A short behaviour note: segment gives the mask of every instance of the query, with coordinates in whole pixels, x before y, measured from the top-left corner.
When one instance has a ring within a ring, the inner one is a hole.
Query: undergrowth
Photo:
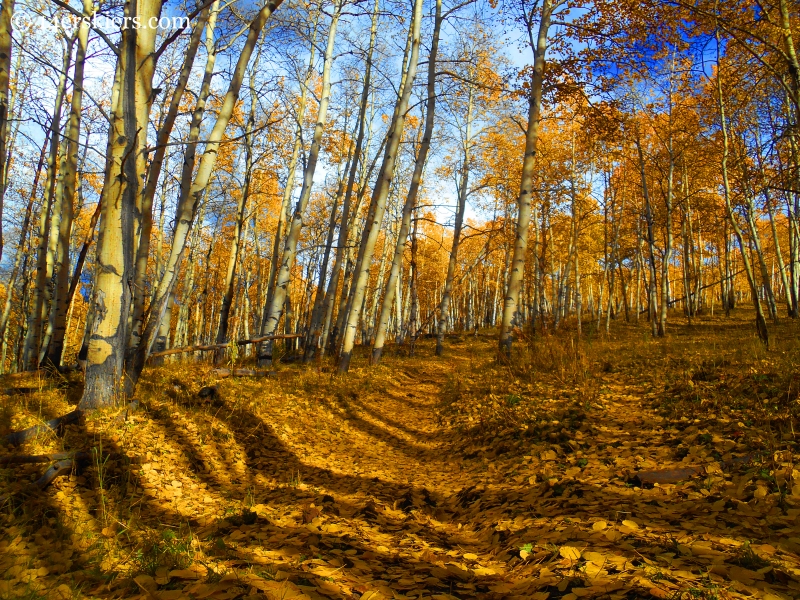
[[[575,418],[573,414],[602,409],[600,398],[600,376],[610,376],[646,394],[666,419],[727,419],[761,427],[772,440],[771,447],[794,445],[800,414],[800,350],[796,323],[787,320],[772,328],[772,346],[765,348],[755,335],[746,310],[741,308],[732,319],[697,317],[691,325],[672,324],[667,337],[653,340],[646,323],[614,323],[611,336],[593,333],[578,338],[574,330],[564,329],[546,334],[522,335],[515,341],[511,357],[498,357],[496,351],[485,353],[482,361],[452,375],[441,393],[439,415],[441,424],[485,437],[507,434],[534,434],[547,422]]]
[[[142,574],[162,581],[167,573],[209,564],[207,580],[221,580],[236,556],[236,538],[265,543],[269,538],[248,539],[252,528],[279,525],[308,537],[318,521],[333,511],[332,498],[314,485],[341,479],[353,486],[363,481],[368,491],[378,480],[364,471],[344,476],[355,465],[336,466],[324,448],[331,439],[363,436],[376,445],[393,442],[401,456],[423,446],[414,424],[385,420],[375,410],[375,398],[391,398],[400,405],[435,406],[449,449],[489,443],[491,450],[452,453],[463,458],[516,461],[505,477],[518,478],[522,486],[539,485],[546,498],[570,498],[576,477],[597,467],[601,459],[585,453],[591,425],[601,424],[612,385],[656,408],[665,421],[680,424],[680,437],[669,450],[676,460],[723,460],[729,451],[760,453],[744,467],[755,475],[740,491],[747,502],[773,496],[782,511],[796,478],[777,464],[791,461],[800,406],[800,353],[796,324],[786,321],[773,330],[773,346],[767,350],[758,344],[743,321],[696,321],[692,328],[674,323],[666,340],[651,339],[645,324],[614,323],[611,336],[585,335],[579,339],[569,330],[517,339],[510,360],[497,359],[496,332],[449,342],[443,359],[433,358],[432,347],[421,342],[413,359],[391,349],[382,367],[369,368],[360,353],[347,377],[299,364],[280,366],[276,378],[219,380],[206,363],[174,362],[146,370],[136,396],[142,408],[126,420],[117,409],[98,413],[56,435],[42,435],[15,452],[30,454],[77,450],[89,451],[93,459],[36,498],[19,493],[44,470],[38,463],[0,469],[0,488],[13,496],[0,508],[0,558],[20,555],[26,558],[3,571],[28,582],[23,593],[38,594],[37,577],[66,585],[75,597],[107,594],[114,585],[121,596],[142,592],[130,580]],[[27,427],[71,411],[80,396],[80,378],[52,373],[8,376],[3,379],[7,396],[0,409],[0,434]],[[554,453],[533,477],[520,464],[536,443]],[[756,571],[773,565],[747,545],[739,548],[735,564]],[[341,514],[378,522],[388,515],[370,504],[358,511],[343,503]],[[320,539],[309,549],[288,558],[297,569],[321,551]],[[412,393],[434,368],[442,377],[432,377],[431,400]],[[264,490],[274,493],[272,503],[295,516],[275,518],[265,507]],[[710,476],[700,497],[714,500],[720,484]],[[416,503],[446,520],[428,497]],[[479,504],[482,492],[473,490],[464,496]],[[725,425],[725,437],[711,427],[717,420]],[[215,393],[202,397],[201,388],[215,386]],[[604,458],[602,466],[615,465],[613,456]],[[607,444],[612,455],[618,448],[616,440]],[[626,490],[630,484],[624,478],[616,482]]]

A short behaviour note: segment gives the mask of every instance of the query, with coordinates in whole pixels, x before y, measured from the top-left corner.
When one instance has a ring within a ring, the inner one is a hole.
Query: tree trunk
[[[150,244],[152,229],[152,206],[157,186],[161,173],[169,140],[186,90],[202,35],[212,11],[218,11],[218,2],[202,11],[189,39],[183,63],[164,119],[157,133],[154,154],[148,168],[146,180],[139,203],[140,214],[137,220],[139,228],[135,262],[132,323],[130,347],[136,347],[140,340],[145,299],[147,266],[150,252]],[[161,275],[156,271],[156,279]]]
[[[0,6],[0,176],[3,180],[0,184],[0,259],[2,259],[4,243],[2,223],[8,166],[7,157],[7,145],[8,123],[10,113],[9,106],[9,91],[12,51],[12,31],[15,0],[4,0]]]
[[[0,318],[0,339],[5,339],[10,314],[13,300],[13,294],[22,261],[25,255],[26,239],[30,224],[33,206],[37,193],[41,173],[47,151],[49,136],[49,131],[42,146],[38,162],[35,171],[34,179],[20,231],[20,235],[11,272],[6,287],[6,297],[2,314]],[[1,373],[4,361],[0,365]]]
[[[190,187],[195,157],[194,152],[198,137],[208,91],[204,78],[205,96],[202,91],[192,119],[192,131],[184,162],[181,185],[181,194],[176,212],[176,224],[171,251],[162,277],[156,289],[140,344],[129,360],[127,371],[130,383],[126,391],[130,394],[138,380],[159,327],[177,276],[187,240],[192,228],[200,200],[206,193],[216,162],[221,142],[236,105],[249,61],[265,23],[280,5],[282,0],[276,0],[272,3],[265,4],[250,23],[247,37],[239,55],[215,123],[209,135],[193,182]],[[210,76],[213,72],[212,49],[206,71],[210,86]],[[213,49],[213,42],[207,32],[207,43]],[[211,31],[213,13],[206,31]]]
[[[360,162],[367,165],[366,154],[362,148],[364,144],[365,131],[367,126],[367,110],[369,102],[373,56],[377,34],[379,1],[375,0],[373,8],[370,35],[370,41],[365,63],[364,81],[360,101],[358,123],[358,131],[351,165],[346,186],[336,252],[330,280],[328,284],[323,305],[323,328],[320,353],[324,353],[328,340],[341,273],[347,254],[348,246],[351,235],[351,225],[358,217],[360,201],[353,211],[351,201]],[[339,328],[335,327],[332,336],[332,346],[335,344]],[[369,130],[371,138],[371,120]]]
[[[644,201],[645,217],[647,228],[648,262],[649,270],[648,293],[648,311],[653,337],[657,337],[659,333],[656,311],[656,275],[654,221],[652,207],[645,170],[645,161],[639,132],[637,131],[635,138],[637,150],[643,197]]]
[[[65,94],[67,77],[69,69],[73,39],[71,38],[65,42],[62,68],[56,93],[53,114],[50,127],[50,145],[47,163],[47,186],[42,204],[39,222],[39,241],[37,251],[37,264],[35,286],[33,290],[32,308],[28,314],[28,322],[22,361],[26,370],[34,370],[38,367],[43,324],[43,314],[48,308],[45,303],[46,293],[49,281],[47,265],[48,243],[51,226],[60,140],[60,123],[62,106]]]
[[[347,159],[344,170],[338,174],[339,181],[331,210],[323,258],[320,266],[312,313],[309,325],[309,333],[304,350],[304,361],[309,362],[316,354],[321,353],[321,344],[323,321],[323,306],[326,293],[325,285],[336,226],[336,220],[339,204],[344,194],[345,184],[344,177],[349,171],[350,164],[353,159],[352,150],[352,142],[348,147]]]
[[[89,340],[84,393],[79,405],[79,409],[90,409],[117,403],[124,371],[124,360],[131,296],[129,280],[133,275],[134,247],[134,219],[140,183],[144,174],[144,157],[139,153],[144,148],[151,92],[156,29],[147,28],[127,28],[122,31],[112,102],[111,124],[109,129],[108,174],[101,196],[102,208],[102,224],[97,246],[97,272],[93,297],[94,319]],[[141,23],[148,23],[151,17],[159,17],[162,0],[135,0],[125,6],[125,17],[137,17]]]
[[[464,158],[460,178],[452,244],[449,258],[446,278],[439,310],[440,315],[435,352],[436,356],[442,356],[444,336],[450,320],[448,314],[450,306],[453,284],[457,262],[467,198],[468,194],[470,158],[474,96],[474,91],[471,86],[468,93],[464,150]]]
[[[342,9],[343,0],[337,0],[335,10],[331,20],[324,59],[322,79],[322,90],[312,142],[304,171],[303,184],[286,240],[282,259],[270,305],[266,308],[261,330],[261,336],[273,335],[276,331],[282,315],[291,277],[291,271],[296,257],[297,247],[303,225],[303,219],[310,197],[324,130],[326,124],[328,107],[330,99],[330,77],[334,55],[335,38],[338,22]],[[258,362],[261,367],[271,365],[274,342],[271,338],[258,347]]]
[[[510,356],[513,340],[513,328],[516,323],[519,309],[519,298],[524,272],[529,233],[534,169],[539,130],[544,74],[545,76],[545,55],[548,44],[547,37],[553,9],[552,0],[543,0],[540,20],[534,55],[534,66],[531,80],[527,129],[519,195],[517,200],[518,210],[516,233],[512,263],[506,287],[499,343],[499,349],[505,356]]]
[[[74,214],[74,205],[78,180],[78,158],[85,63],[89,32],[89,20],[94,10],[92,0],[83,0],[83,18],[79,27],[77,39],[77,48],[73,78],[73,87],[69,119],[65,133],[66,150],[62,158],[60,168],[61,177],[58,182],[56,196],[61,198],[61,219],[58,230],[57,251],[55,263],[56,275],[53,297],[53,333],[47,352],[47,361],[56,367],[61,365],[69,309],[71,302],[69,291],[70,262],[69,257],[70,243]]]
[[[399,146],[402,137],[408,105],[417,69],[419,53],[422,5],[422,0],[415,0],[412,19],[409,28],[411,39],[411,49],[405,76],[390,125],[383,161],[373,192],[355,269],[350,308],[347,312],[342,348],[338,371],[343,374],[348,370],[357,331],[360,312],[367,286],[370,264],[385,211],[386,201],[394,174]]]
[[[250,112],[245,128],[245,170],[243,188],[238,202],[225,282],[223,288],[224,292],[219,315],[219,323],[216,338],[216,344],[223,344],[227,342],[230,310],[233,302],[236,272],[243,240],[243,225],[249,196],[254,165],[253,148],[253,132],[255,124],[256,95],[255,86],[255,74],[259,60],[257,58],[250,73]],[[214,361],[218,366],[224,362],[225,354],[224,349],[220,349],[215,353]]]
[[[425,127],[415,163],[410,185],[403,208],[400,228],[396,242],[392,266],[381,310],[371,356],[372,364],[379,364],[385,341],[387,327],[396,285],[399,281],[405,247],[418,194],[431,142],[435,119],[436,95],[436,68],[439,40],[442,22],[442,0],[436,0],[434,27],[428,64],[427,95],[425,109]],[[409,327],[412,336],[415,336],[417,313],[418,308],[415,303],[416,298],[412,298],[412,316]],[[411,268],[411,287],[415,291],[416,273],[415,256]],[[416,237],[411,244],[416,245]]]
[[[734,230],[739,246],[743,262],[754,303],[756,315],[756,327],[759,338],[766,346],[769,342],[769,335],[758,292],[751,263],[743,242],[743,235],[732,206],[727,164],[729,152],[728,132],[725,107],[722,90],[722,76],[720,60],[720,38],[718,29],[716,33],[717,49],[717,100],[721,123],[721,128],[723,140],[722,171],[724,196],[728,219]]]

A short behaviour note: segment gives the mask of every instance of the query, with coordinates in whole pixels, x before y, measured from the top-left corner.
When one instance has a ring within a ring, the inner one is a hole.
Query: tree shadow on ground
[[[341,410],[319,421],[319,432],[302,420],[292,426],[308,428],[302,440],[291,439],[268,414],[258,414],[237,396],[236,384],[224,383],[218,404],[186,404],[192,390],[144,403],[144,410],[129,423],[106,428],[102,438],[103,453],[109,456],[105,493],[99,494],[97,467],[90,465],[82,478],[57,484],[6,514],[6,537],[24,537],[32,568],[53,570],[37,578],[54,584],[69,581],[98,596],[146,594],[128,578],[147,566],[136,551],[170,547],[159,532],[196,536],[201,557],[192,560],[237,573],[285,574],[309,595],[348,599],[367,590],[420,591],[423,595],[446,593],[458,598],[531,598],[536,590],[557,598],[592,585],[585,562],[562,555],[558,549],[569,544],[623,558],[621,566],[605,570],[620,583],[614,594],[644,597],[641,579],[655,563],[669,579],[671,561],[680,556],[699,579],[709,564],[702,555],[684,554],[679,547],[691,532],[717,541],[735,533],[780,547],[791,534],[777,514],[764,517],[757,503],[747,508],[720,488],[702,497],[696,483],[667,490],[634,488],[621,468],[613,478],[593,482],[591,462],[581,473],[542,483],[519,482],[503,471],[479,471],[484,458],[456,458],[461,469],[452,476],[465,485],[450,491],[395,480],[402,475],[415,480],[404,464],[389,465],[381,477],[357,474],[348,459],[360,450],[320,434],[349,427],[364,436],[364,445],[381,443],[424,468],[449,468],[436,454],[446,454],[452,431],[441,430],[439,448],[428,448],[438,434],[420,439],[412,426],[401,430],[413,441],[395,434],[402,419],[375,399],[331,400]],[[68,427],[68,439],[74,450],[98,446],[100,426],[92,422]],[[325,467],[301,456],[303,439],[337,455]],[[80,550],[66,574],[59,574],[55,554],[63,553],[77,541]],[[543,432],[523,439],[517,449],[553,445]],[[777,585],[786,584],[784,569],[776,568],[763,581]],[[161,589],[187,590],[188,583],[176,576]],[[521,553],[526,544],[548,548],[526,557]],[[155,477],[143,465],[160,462],[163,474]],[[718,556],[731,565],[737,558],[733,549]],[[608,528],[595,531],[592,526],[599,518],[608,522]],[[80,514],[81,519],[66,518],[65,505]],[[302,481],[290,479],[295,472],[302,472]],[[621,524],[634,518],[637,528]],[[115,553],[118,562],[102,560]],[[543,566],[556,575],[541,575]]]

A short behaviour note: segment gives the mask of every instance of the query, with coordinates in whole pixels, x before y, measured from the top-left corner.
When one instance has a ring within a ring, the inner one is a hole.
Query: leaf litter
[[[359,598],[366,600],[409,598],[789,598],[800,597],[800,472],[795,466],[796,448],[778,428],[792,419],[755,417],[744,407],[700,406],[675,383],[643,371],[635,355],[610,369],[588,367],[591,377],[575,377],[575,368],[549,369],[551,376],[521,372],[495,363],[491,337],[454,343],[446,359],[391,357],[386,367],[356,369],[346,381],[291,366],[267,380],[218,379],[210,367],[177,363],[149,371],[139,394],[143,408],[121,421],[115,413],[101,413],[67,426],[61,437],[48,432],[5,454],[92,451],[94,459],[83,470],[59,479],[39,495],[26,495],[24,484],[41,475],[41,465],[2,465],[3,493],[18,491],[5,504],[0,543],[0,597],[90,598]],[[11,432],[69,411],[64,386],[32,381],[34,374],[5,379],[33,389],[8,405],[4,421]],[[197,396],[199,389],[216,385],[213,402]],[[725,374],[727,395],[735,385],[735,364]],[[673,473],[659,480],[646,473]]]

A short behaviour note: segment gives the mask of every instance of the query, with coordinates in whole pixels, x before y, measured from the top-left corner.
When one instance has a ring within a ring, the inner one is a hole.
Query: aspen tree
[[[384,296],[372,350],[371,363],[377,365],[380,361],[386,339],[386,329],[389,324],[389,317],[396,287],[399,283],[408,234],[411,224],[411,217],[417,202],[417,196],[430,149],[436,110],[436,67],[439,50],[439,39],[442,29],[442,0],[437,0],[433,23],[433,36],[431,40],[431,49],[428,55],[428,80],[425,101],[425,127],[414,164],[414,170],[403,207],[399,231],[397,236],[389,279]],[[416,237],[412,244],[412,263],[410,267],[410,288],[415,291],[416,273]],[[409,331],[415,336],[418,306],[412,297],[411,304],[411,314],[409,318]]]
[[[172,94],[164,119],[156,135],[155,150],[147,170],[147,174],[140,202],[141,218],[139,222],[138,244],[136,249],[132,317],[132,328],[129,346],[133,347],[138,346],[144,314],[145,293],[146,289],[145,283],[150,247],[152,224],[152,204],[162,170],[169,140],[180,109],[180,105],[187,87],[203,32],[212,12],[218,11],[218,7],[214,5],[203,9],[192,31],[175,88]]]
[[[245,167],[244,180],[237,206],[230,252],[223,289],[223,297],[219,315],[219,322],[216,338],[216,344],[223,344],[227,342],[230,310],[233,302],[236,268],[238,264],[244,236],[244,226],[245,215],[250,194],[255,159],[253,150],[256,105],[255,74],[258,68],[258,55],[250,72],[250,108],[245,127],[244,139],[245,153]],[[224,357],[224,349],[219,349],[215,354],[215,363],[222,364]]]
[[[3,0],[0,6],[0,176],[2,180],[0,184],[0,260],[2,257],[4,245],[2,222],[8,165],[7,156],[8,121],[10,116],[9,97],[9,92],[12,52],[12,19],[15,7],[15,0]]]
[[[268,317],[267,312],[272,303],[279,266],[282,262],[281,248],[285,241],[285,229],[291,205],[291,201],[295,186],[296,172],[299,158],[303,143],[303,128],[310,82],[313,72],[316,53],[316,43],[320,18],[322,13],[321,6],[318,6],[314,13],[310,43],[309,59],[304,79],[300,82],[301,91],[297,107],[295,134],[292,152],[288,165],[287,181],[283,192],[273,244],[273,248],[267,284],[267,296],[262,313],[260,328]]]
[[[239,55],[214,125],[208,136],[199,165],[192,181],[193,168],[186,161],[194,162],[194,156],[184,158],[185,162],[181,185],[181,195],[176,213],[176,226],[169,258],[157,287],[139,345],[128,362],[127,374],[129,381],[126,392],[130,395],[138,381],[167,306],[169,297],[178,275],[178,270],[199,204],[207,189],[216,163],[221,142],[233,113],[250,59],[266,22],[283,0],[273,0],[264,5],[250,23],[245,41]],[[197,106],[192,124],[196,131],[192,148],[196,143],[203,107]]]
[[[25,254],[27,236],[30,225],[34,201],[38,192],[39,182],[47,151],[50,132],[48,131],[42,145],[38,162],[34,172],[34,178],[24,215],[20,231],[19,239],[11,272],[6,287],[6,297],[2,314],[0,314],[0,339],[6,341],[7,329],[14,293],[22,261]],[[0,371],[4,367],[5,359],[0,364]]]
[[[440,320],[438,325],[435,352],[437,356],[441,356],[443,351],[443,344],[445,332],[449,322],[448,313],[450,305],[454,278],[459,249],[468,192],[470,161],[470,155],[472,140],[472,124],[474,116],[474,88],[470,85],[468,93],[463,150],[463,160],[458,188],[457,204],[455,218],[453,238],[439,312]]]
[[[50,143],[47,161],[47,184],[39,218],[39,240],[37,250],[36,282],[33,291],[32,309],[28,311],[28,321],[22,360],[25,370],[34,370],[38,367],[43,331],[43,317],[50,308],[47,304],[48,286],[52,271],[48,272],[48,253],[53,214],[60,220],[60,211],[53,211],[57,173],[57,164],[61,139],[60,128],[62,105],[64,100],[74,38],[74,36],[64,41],[63,62],[55,97],[53,114],[51,119],[49,137]]]
[[[60,367],[67,327],[67,317],[72,298],[69,291],[70,259],[69,261],[70,239],[73,224],[75,199],[78,183],[78,157],[85,65],[91,17],[94,11],[92,0],[83,0],[83,16],[77,33],[77,47],[73,77],[73,86],[69,117],[65,132],[65,151],[61,158],[56,194],[61,213],[60,222],[57,230],[51,230],[50,249],[54,250],[56,279],[53,292],[51,312],[52,316],[52,336],[47,349],[47,359],[50,364]]]
[[[88,343],[84,393],[79,405],[82,410],[116,403],[120,397],[131,298],[129,279],[133,276],[134,246],[134,217],[141,178],[144,174],[144,140],[152,94],[156,29],[145,26],[138,28],[129,25],[123,29],[119,48],[112,103],[107,160],[107,176],[101,196],[101,227],[97,245],[97,270],[92,299],[94,314]],[[126,23],[133,23],[134,17],[146,25],[153,16],[157,20],[161,10],[161,0],[128,0],[125,6]]]
[[[322,136],[325,128],[330,97],[330,81],[334,52],[336,33],[343,6],[343,0],[336,0],[334,11],[329,28],[322,73],[322,89],[311,147],[307,158],[303,176],[303,184],[288,231],[280,267],[277,277],[271,303],[265,311],[261,331],[262,336],[272,335],[276,332],[282,315],[290,281],[292,268],[294,264],[304,217],[313,185],[313,181],[321,146]],[[274,341],[269,340],[260,344],[258,352],[259,365],[271,365]]]
[[[365,69],[359,108],[358,129],[347,181],[342,209],[342,215],[333,267],[323,303],[323,328],[320,344],[320,353],[324,353],[328,340],[337,292],[348,245],[352,233],[350,225],[358,214],[360,204],[354,209],[350,206],[360,163],[364,172],[367,162],[364,149],[364,141],[367,129],[371,138],[371,119],[367,127],[367,116],[371,87],[371,77],[373,65],[373,54],[377,37],[379,0],[375,0],[373,6],[370,33],[370,39],[365,61]],[[339,328],[336,327],[333,335],[334,343]],[[370,146],[368,138],[366,148]]]
[[[739,225],[732,206],[731,193],[728,170],[729,146],[729,137],[727,119],[723,94],[722,71],[720,57],[720,41],[719,29],[716,33],[717,50],[717,66],[716,83],[717,99],[723,143],[723,151],[721,165],[724,197],[728,220],[733,228],[739,247],[748,282],[750,287],[756,315],[756,327],[759,338],[765,345],[769,345],[769,335],[760,299],[758,293],[755,277],[748,253],[745,248],[743,233]]]
[[[337,178],[339,182],[335,193],[328,226],[324,252],[319,271],[319,276],[314,299],[314,303],[308,328],[308,335],[303,359],[307,362],[311,360],[317,352],[322,351],[320,342],[322,337],[324,299],[326,294],[325,284],[335,232],[338,207],[344,193],[345,184],[344,175],[349,173],[351,161],[353,160],[353,143],[348,143],[347,157],[343,172],[339,173]]]
[[[399,146],[402,136],[409,101],[417,69],[419,53],[422,6],[422,0],[415,0],[412,19],[409,28],[411,40],[411,49],[404,81],[399,93],[394,113],[389,128],[383,160],[373,192],[365,226],[356,262],[349,309],[346,314],[346,322],[338,371],[344,374],[349,368],[350,360],[360,317],[361,306],[364,300],[372,258],[386,207],[386,202],[394,174]]]
[[[534,55],[534,60],[529,93],[528,123],[526,128],[525,145],[519,196],[517,200],[518,210],[515,241],[512,260],[505,293],[499,343],[500,351],[507,356],[510,356],[513,340],[513,328],[517,323],[520,306],[519,299],[527,250],[531,212],[532,191],[536,152],[539,133],[543,85],[545,73],[545,56],[548,46],[548,33],[553,13],[560,5],[560,1],[542,0],[539,21],[538,33],[535,42],[533,36],[533,11],[525,16],[525,21],[529,31],[529,42]]]

